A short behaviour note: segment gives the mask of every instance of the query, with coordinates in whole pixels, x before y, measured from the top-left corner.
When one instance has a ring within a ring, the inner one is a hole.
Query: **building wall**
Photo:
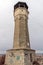
[[[36,57],[35,61],[36,59],[35,63],[36,61],[41,65],[43,65],[43,55],[37,55],[36,53],[35,59]],[[0,55],[0,65],[3,65],[5,61],[5,55]]]
[[[36,54],[36,61],[41,65],[43,65],[43,55]]]

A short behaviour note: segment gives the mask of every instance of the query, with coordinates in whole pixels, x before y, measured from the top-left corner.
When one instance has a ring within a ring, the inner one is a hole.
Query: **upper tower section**
[[[19,2],[15,5],[14,6],[14,16],[16,16],[20,14],[22,14],[28,16],[29,11],[28,13],[28,7],[26,3],[24,2]]]

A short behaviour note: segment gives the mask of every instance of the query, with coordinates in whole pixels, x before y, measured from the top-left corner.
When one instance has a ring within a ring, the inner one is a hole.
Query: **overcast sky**
[[[14,3],[15,5],[18,1],[22,1],[26,2],[29,8],[28,10],[30,13],[28,17],[29,17],[28,22],[29,32],[30,36],[29,34],[30,37],[30,40],[31,48],[37,50],[43,50],[43,0],[0,0],[0,50],[5,50],[13,48],[13,39],[14,25],[14,20],[13,13],[13,9]]]

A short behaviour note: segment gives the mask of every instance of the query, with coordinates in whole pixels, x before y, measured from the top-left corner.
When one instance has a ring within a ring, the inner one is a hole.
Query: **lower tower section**
[[[35,59],[35,50],[29,49],[10,49],[12,50],[8,50],[6,56],[5,65],[32,65],[32,64]]]

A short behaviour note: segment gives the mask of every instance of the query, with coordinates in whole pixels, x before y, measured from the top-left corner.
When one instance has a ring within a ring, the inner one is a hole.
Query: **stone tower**
[[[32,65],[32,64],[35,59],[35,50],[32,50],[30,47],[29,33],[28,30],[28,16],[29,12],[28,11],[28,7],[26,3],[24,2],[18,2],[14,7],[14,19],[15,25],[14,38],[13,49],[7,50],[6,54],[5,65]]]
[[[15,26],[14,39],[14,43],[13,47],[16,48],[30,48],[30,42],[28,32],[28,25],[27,27],[28,21],[28,15],[29,11],[28,13],[28,8],[27,4],[22,2],[18,2],[14,7],[14,17],[15,19],[14,23],[15,21]]]

